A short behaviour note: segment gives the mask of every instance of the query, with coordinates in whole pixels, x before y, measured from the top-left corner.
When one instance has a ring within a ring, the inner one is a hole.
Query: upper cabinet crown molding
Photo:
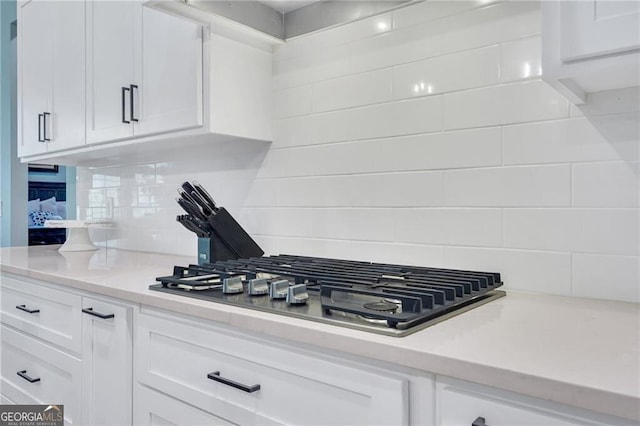
[[[542,15],[542,59],[543,79],[549,83],[575,103],[579,104],[586,103],[588,93],[636,86],[640,86],[640,1],[621,1],[590,0],[586,1],[541,1]]]
[[[23,162],[46,161],[58,164],[92,166],[144,160],[159,153],[220,141],[243,139],[271,141],[271,52],[213,34],[201,23],[152,8],[139,0],[117,1],[90,0],[74,2],[55,2],[32,0],[23,6],[19,15],[20,25],[19,49],[37,53],[19,56],[19,115],[19,156]],[[29,6],[33,4],[54,8],[59,4],[76,5],[76,13],[68,13],[64,22],[68,27],[59,41],[42,33],[57,26],[49,22],[57,15]],[[63,73],[55,68],[57,50],[63,59],[76,53],[66,64],[66,78],[57,86],[56,76]],[[57,142],[63,129],[69,130],[68,143]],[[55,41],[45,46],[51,53],[37,43],[51,39]],[[81,91],[68,86],[74,81]],[[52,141],[37,142],[44,136]],[[57,104],[67,107],[56,111]],[[72,35],[72,28],[82,28]],[[53,68],[53,74],[42,73]]]

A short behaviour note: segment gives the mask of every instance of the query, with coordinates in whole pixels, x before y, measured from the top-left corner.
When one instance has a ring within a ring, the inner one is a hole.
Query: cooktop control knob
[[[222,290],[224,294],[234,294],[243,292],[243,285],[241,277],[234,277],[228,278],[223,279],[223,283]]]
[[[305,304],[309,298],[307,291],[306,284],[299,284],[288,287],[287,291],[286,300],[287,304],[299,305],[300,304]]]
[[[285,280],[278,280],[280,281],[275,281],[271,283],[269,295],[271,299],[286,299],[287,295],[287,290],[289,287],[289,281]]]
[[[253,296],[260,295],[264,295],[269,293],[269,287],[268,283],[266,279],[253,279],[249,281],[248,288],[249,295]]]

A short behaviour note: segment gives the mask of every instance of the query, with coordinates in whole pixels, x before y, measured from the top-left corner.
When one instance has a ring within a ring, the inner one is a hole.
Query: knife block
[[[209,217],[208,222],[212,227],[214,234],[211,238],[198,238],[198,264],[209,263],[219,261],[234,260],[242,258],[258,257],[262,256],[264,252],[231,215],[225,208],[220,208],[215,214]]]

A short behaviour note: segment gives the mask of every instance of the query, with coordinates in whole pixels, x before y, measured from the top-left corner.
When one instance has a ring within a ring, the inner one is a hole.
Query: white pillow
[[[68,218],[67,217],[66,210],[66,201],[58,201],[56,204],[56,210],[53,212],[58,216],[59,216],[64,219]]]
[[[38,198],[39,199],[29,200],[28,203],[28,213],[30,213],[41,210],[40,209],[40,199]]]
[[[47,211],[51,212],[55,212],[56,210],[56,199],[55,197],[51,197],[51,198],[44,200],[40,202],[40,211],[43,212]]]

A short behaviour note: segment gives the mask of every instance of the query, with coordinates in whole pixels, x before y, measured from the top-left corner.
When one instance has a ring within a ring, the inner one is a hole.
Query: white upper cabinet
[[[590,0],[590,1],[568,2],[561,4],[561,12],[563,21],[562,36],[562,60],[566,62],[617,53],[624,53],[640,47],[640,2],[627,0],[621,1]]]
[[[19,85],[19,121],[18,152],[19,156],[26,156],[76,147],[84,145],[84,109],[85,105],[84,68],[84,2],[74,1],[56,1],[33,0],[19,4],[19,69],[18,73]]]
[[[133,128],[130,124],[129,110],[130,86],[133,82],[134,42],[133,15],[134,3],[125,1],[88,1],[87,6],[87,107],[86,112],[87,134],[87,142],[92,143],[129,137],[133,136]]]
[[[543,78],[576,103],[585,103],[588,93],[636,86],[640,84],[640,2],[635,1],[585,0],[581,1],[546,1],[541,3],[542,11],[542,56]]]
[[[87,119],[87,141],[91,143],[111,141],[196,127],[202,125],[202,31],[200,25],[144,7],[139,1],[125,2],[92,1],[87,3],[87,58],[88,98],[86,115]]]
[[[202,28],[193,22],[145,7],[137,7],[141,15],[141,23],[136,34],[141,40],[136,42],[136,48],[140,49],[136,56],[134,71],[134,80],[138,87],[133,89],[134,109],[131,117],[139,121],[134,121],[134,135],[145,135],[202,126],[202,99],[203,91],[202,61],[203,51]]]

